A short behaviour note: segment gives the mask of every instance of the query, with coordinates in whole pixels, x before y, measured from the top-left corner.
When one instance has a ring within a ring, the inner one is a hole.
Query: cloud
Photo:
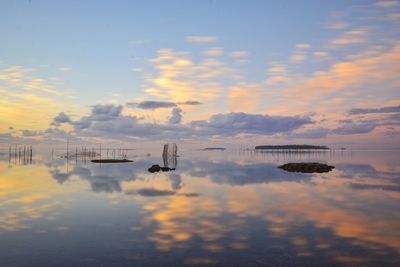
[[[99,104],[92,107],[92,112],[90,116],[90,119],[96,121],[105,121],[110,120],[120,115],[122,110],[122,105],[115,105],[109,104],[105,105]]]
[[[376,6],[383,8],[387,8],[394,7],[399,5],[399,2],[397,1],[379,1],[375,3],[375,7]]]
[[[201,105],[204,103],[197,101],[186,101],[184,102],[179,102],[176,104],[183,105]]]
[[[277,133],[281,133],[297,129],[304,125],[314,123],[308,116],[274,116],[253,114],[249,114],[241,112],[237,113],[217,114],[212,116],[206,121],[193,121],[191,125],[197,133],[205,135],[234,135],[242,133],[266,135],[272,135]]]
[[[79,130],[86,129],[90,127],[94,121],[109,121],[114,119],[120,116],[122,109],[122,105],[114,105],[110,104],[106,105],[99,104],[93,106],[90,115],[81,117],[78,121],[72,121],[69,116],[62,112],[53,119],[52,126],[59,126],[64,123],[70,124],[74,126],[75,130]]]
[[[174,124],[179,124],[181,122],[182,118],[182,109],[180,108],[174,108],[171,113],[171,117],[169,119],[169,123]]]
[[[40,131],[25,130],[21,130],[22,135],[26,137],[40,136],[44,133]]]
[[[324,138],[329,134],[331,130],[329,129],[320,127],[320,128],[305,129],[305,130],[293,132],[287,135],[294,138],[298,138],[313,139]]]
[[[343,125],[331,131],[334,133],[340,135],[341,135],[364,134],[369,133],[374,130],[377,126],[375,122],[371,121],[371,122],[348,123],[346,123]]]
[[[328,29],[329,27],[329,29],[340,30],[347,28],[349,25],[346,23],[342,23],[338,22],[340,23],[335,23],[331,25],[329,25]]]
[[[304,61],[306,57],[305,54],[301,53],[297,53],[295,54],[290,57],[290,61],[294,63],[300,63]]]
[[[239,163],[229,161],[216,163],[211,161],[196,161],[194,164],[190,165],[188,169],[183,171],[188,171],[192,177],[202,177],[210,179],[213,182],[217,184],[226,184],[240,186],[251,184],[256,184],[276,182],[309,182],[313,175],[307,175],[300,173],[291,173],[280,170],[282,169],[277,168],[275,164],[266,163],[246,164],[237,164]]]
[[[323,51],[317,51],[313,53],[314,56],[318,58],[324,58],[328,56],[329,54],[327,52]]]
[[[221,47],[214,47],[210,48],[204,51],[204,54],[207,56],[215,57],[220,56],[224,54],[224,49]]]
[[[365,108],[367,109],[359,108],[355,108],[348,111],[348,114],[353,115],[360,114],[364,114],[381,113],[385,113],[400,112],[400,105],[398,106],[391,106],[379,108],[370,108],[372,109]]]
[[[370,95],[378,93],[375,88],[380,87],[379,91],[385,90],[388,92],[395,92],[400,84],[400,80],[398,74],[400,54],[400,42],[389,49],[377,52],[368,49],[364,52],[355,54],[353,58],[337,62],[330,66],[328,70],[315,72],[311,76],[300,79],[289,79],[285,88],[279,90],[284,91],[283,95],[285,103],[279,103],[280,106],[284,105],[297,112],[303,108],[301,103],[312,103],[313,100],[319,100],[325,97],[332,98],[332,94],[341,91],[355,95],[360,94],[366,95],[367,91]],[[365,53],[369,54],[366,57]]]
[[[233,136],[239,134],[247,134],[270,135],[292,131],[313,122],[308,116],[274,116],[244,113],[243,112],[211,115],[208,120],[201,120],[193,121],[187,124],[181,124],[182,118],[182,109],[176,107],[172,111],[171,116],[167,124],[153,123],[142,122],[142,118],[135,116],[122,114],[122,106],[110,105],[97,105],[92,107],[92,110],[89,116],[83,116],[78,120],[68,122],[75,127],[72,135],[84,137],[104,137],[128,140],[132,138],[154,139],[185,138],[206,138],[210,136]],[[48,134],[60,134],[54,129],[50,128],[45,132]],[[199,104],[197,101],[189,102],[189,104]]]
[[[226,83],[233,75],[237,76],[236,71],[231,66],[227,67],[224,61],[213,58],[206,58],[202,59],[195,56],[191,52],[175,51],[171,49],[159,49],[157,57],[148,60],[153,63],[154,73],[144,76],[146,84],[145,92],[150,98],[165,99],[175,103],[185,101],[189,99],[195,99],[200,101],[209,103],[216,99],[223,94]]]
[[[153,110],[161,108],[171,108],[176,107],[179,105],[190,105],[194,106],[203,104],[201,102],[193,100],[189,101],[178,102],[162,101],[143,101],[139,103],[129,102],[126,105],[127,107],[138,108],[142,109]]]
[[[210,36],[202,35],[204,36],[197,35],[195,36],[187,36],[185,39],[186,42],[191,43],[208,43],[215,42],[219,39],[218,38],[217,36]]]
[[[345,46],[354,45],[364,44],[368,42],[368,33],[369,33],[368,29],[363,28],[359,28],[357,29],[353,29],[345,32],[338,36],[334,39],[332,40],[331,44],[335,47]]]
[[[298,49],[308,49],[312,46],[310,44],[306,43],[299,43],[301,44],[296,44],[295,48],[296,47]]]
[[[149,197],[167,196],[175,195],[176,193],[176,192],[169,190],[162,190],[151,188],[144,188],[136,190],[136,193],[142,196]]]
[[[144,101],[137,104],[137,107],[141,109],[148,109],[152,110],[160,108],[169,108],[178,106],[176,104],[176,103],[171,102],[155,101]]]
[[[9,143],[15,138],[11,135],[13,134],[7,133],[0,133],[0,142],[3,143]]]
[[[52,122],[51,125],[55,126],[59,126],[64,123],[70,123],[71,121],[70,117],[63,112],[61,112],[55,117],[54,117]]]
[[[238,50],[240,51],[234,51],[230,53],[230,57],[235,58],[242,58],[248,56],[249,53],[248,52],[243,50]]]
[[[89,128],[91,126],[92,122],[88,116],[83,116],[85,117],[81,117],[79,121],[76,121],[72,122],[72,124],[76,130],[80,130]]]

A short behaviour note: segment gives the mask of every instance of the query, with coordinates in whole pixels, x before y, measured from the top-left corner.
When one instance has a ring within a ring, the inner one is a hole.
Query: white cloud
[[[185,37],[185,41],[191,43],[208,43],[215,42],[219,39],[218,38],[217,36],[208,36],[202,35],[204,36],[197,35],[195,36],[189,36]]]
[[[334,47],[343,46],[354,45],[363,44],[368,42],[368,33],[369,33],[368,29],[362,28],[358,28],[360,29],[355,29],[347,31],[341,34],[334,39],[333,39],[331,43]]]
[[[379,1],[375,3],[375,7],[376,6],[383,8],[387,8],[394,7],[399,5],[399,2],[397,1]]]
[[[310,44],[306,43],[299,43],[301,44],[296,44],[295,48],[296,47],[298,49],[308,49],[312,46]]]
[[[206,56],[217,57],[215,56],[220,56],[224,54],[224,49],[221,47],[213,47],[211,48],[210,48],[204,51],[204,53]]]
[[[314,56],[318,58],[324,58],[328,56],[329,54],[327,52],[323,51],[317,51],[313,53]]]
[[[329,27],[329,29],[340,30],[348,28],[349,25],[347,23],[343,23],[337,22],[339,23],[336,23],[329,25],[328,29]]]
[[[290,61],[294,63],[299,63],[303,62],[306,58],[305,54],[301,53],[297,53],[295,54],[290,57]]]
[[[242,58],[248,56],[249,53],[248,52],[243,50],[238,50],[240,51],[234,51],[230,53],[230,56],[233,58]]]

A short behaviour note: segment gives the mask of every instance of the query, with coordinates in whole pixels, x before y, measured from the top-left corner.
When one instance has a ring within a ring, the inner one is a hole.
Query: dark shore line
[[[262,145],[258,146],[255,146],[255,149],[274,150],[329,150],[329,147],[325,146],[313,145]]]
[[[133,162],[132,160],[124,159],[93,159],[95,160],[91,160],[91,162],[96,163],[126,163]]]

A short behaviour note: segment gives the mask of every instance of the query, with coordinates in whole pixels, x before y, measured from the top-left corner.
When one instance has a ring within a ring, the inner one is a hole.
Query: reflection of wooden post
[[[177,151],[178,149],[176,143],[172,143],[170,144],[165,144],[163,150],[163,155],[162,155],[164,166],[167,167],[174,169],[176,168],[177,164]]]

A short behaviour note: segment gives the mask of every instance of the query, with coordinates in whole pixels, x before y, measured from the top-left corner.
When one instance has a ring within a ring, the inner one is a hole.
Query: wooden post
[[[67,159],[69,156],[69,137],[67,137]]]

